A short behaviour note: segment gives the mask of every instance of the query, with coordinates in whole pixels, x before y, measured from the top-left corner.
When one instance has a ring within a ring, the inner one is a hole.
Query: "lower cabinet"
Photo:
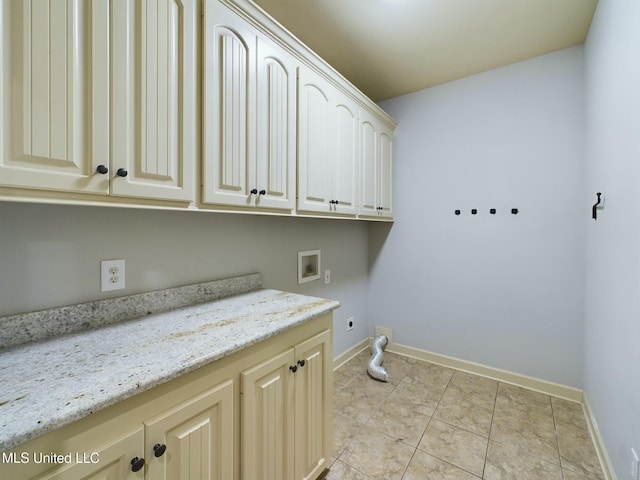
[[[160,479],[190,479],[225,480],[233,477],[233,382],[229,380],[145,422],[145,452],[149,459],[148,463],[147,478]]]
[[[0,454],[0,479],[23,480],[264,480],[315,480],[328,468],[332,447],[332,314],[326,314],[187,374]],[[41,460],[43,456],[66,456],[60,461]]]
[[[131,452],[143,452],[144,432],[142,425],[138,428],[90,452],[79,453],[80,458],[76,458],[79,454],[73,453],[73,462],[53,472],[37,477],[38,480],[127,480],[144,478],[144,468],[133,473]],[[38,461],[41,452],[34,451],[29,453],[31,461]],[[9,478],[26,478],[26,477],[13,477]]]
[[[241,373],[241,443],[242,447],[241,476],[243,480],[292,480],[315,479],[328,467],[332,441],[332,413],[329,407],[332,387],[330,383],[331,355],[329,350],[331,334],[328,329],[309,339],[284,351]]]
[[[72,462],[60,469],[37,478],[41,480],[123,480],[136,479],[227,480],[233,478],[233,403],[234,393],[232,380],[228,380],[140,424],[139,428],[95,450],[72,454]]]

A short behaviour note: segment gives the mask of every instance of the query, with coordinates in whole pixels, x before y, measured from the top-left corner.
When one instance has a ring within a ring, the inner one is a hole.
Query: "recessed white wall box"
[[[298,252],[298,285],[316,280],[320,278],[321,254],[321,250],[311,250],[309,251],[302,251]]]
[[[101,292],[124,289],[125,287],[125,259],[118,259],[116,260],[101,260]]]

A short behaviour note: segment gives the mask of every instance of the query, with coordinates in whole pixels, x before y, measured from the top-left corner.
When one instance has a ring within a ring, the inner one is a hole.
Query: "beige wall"
[[[59,206],[0,202],[0,316],[183,285],[254,272],[262,272],[265,287],[336,299],[343,303],[335,313],[334,353],[339,354],[368,335],[365,319],[365,302],[367,283],[367,222],[232,214],[126,209],[103,207]],[[297,282],[297,251],[318,248],[322,250],[322,269],[330,269],[332,282],[325,286],[322,280],[299,286]],[[100,293],[100,259],[126,258],[126,290]],[[356,328],[346,332],[346,318],[356,316]]]

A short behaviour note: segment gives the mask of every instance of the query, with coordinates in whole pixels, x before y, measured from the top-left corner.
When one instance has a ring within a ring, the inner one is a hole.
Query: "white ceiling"
[[[583,43],[598,0],[253,0],[373,100],[378,101],[404,94],[530,58],[553,51]]]

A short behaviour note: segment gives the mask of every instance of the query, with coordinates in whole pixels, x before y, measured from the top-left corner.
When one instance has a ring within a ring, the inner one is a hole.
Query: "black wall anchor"
[[[597,202],[593,205],[592,210],[592,218],[595,220],[597,220],[597,209],[599,205],[600,205],[602,201],[601,197],[602,193],[601,192],[597,192],[596,194],[597,196]]]

